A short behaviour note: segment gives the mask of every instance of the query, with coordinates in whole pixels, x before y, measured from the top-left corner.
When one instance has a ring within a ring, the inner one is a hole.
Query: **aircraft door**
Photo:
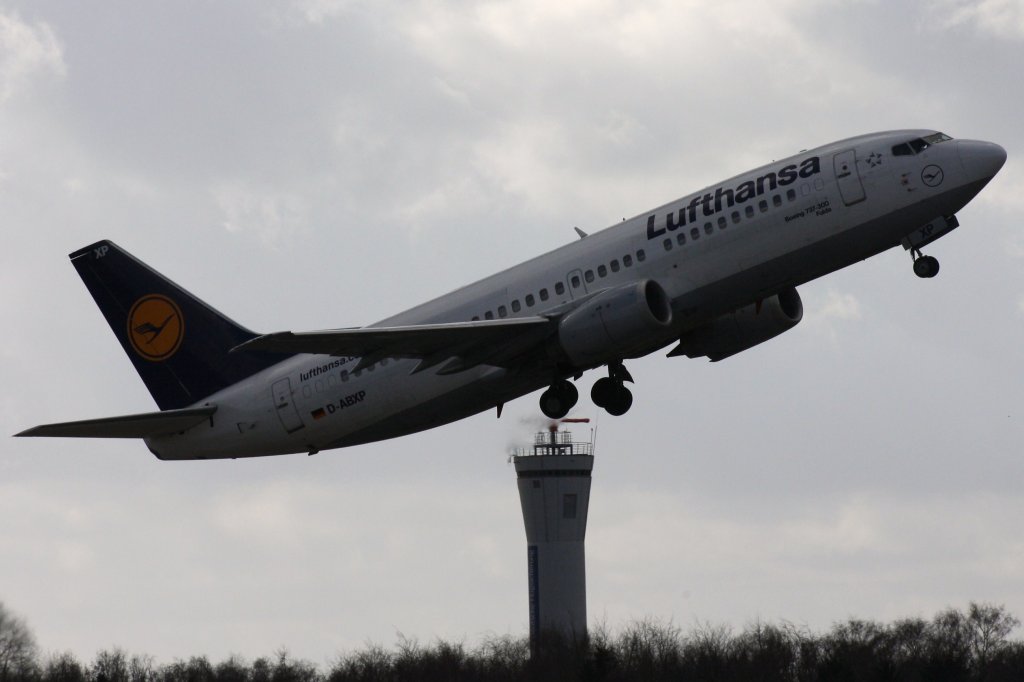
[[[865,192],[856,163],[856,153],[854,148],[837,153],[834,157],[834,169],[836,178],[844,203],[848,206],[858,203],[866,198]]]
[[[587,293],[587,289],[584,277],[583,270],[577,269],[568,273],[566,280],[570,295],[574,299],[581,297]]]
[[[272,385],[273,398],[278,416],[286,433],[292,433],[304,427],[294,402],[289,378],[283,378]]]

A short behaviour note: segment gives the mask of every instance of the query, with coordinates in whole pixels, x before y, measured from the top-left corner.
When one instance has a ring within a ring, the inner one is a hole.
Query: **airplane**
[[[36,426],[16,436],[140,438],[159,460],[233,458],[321,451],[408,435],[492,409],[541,388],[540,410],[553,420],[565,416],[579,400],[574,381],[589,370],[607,367],[607,374],[592,385],[592,403],[613,415],[624,415],[633,403],[625,362],[673,345],[668,355],[720,361],[779,335],[802,321],[803,307],[796,287],[899,245],[909,252],[917,277],[934,278],[940,263],[921,249],[958,227],[957,213],[980,192],[1006,162],[1006,150],[990,141],[956,140],[935,130],[901,130],[869,134],[834,142],[746,172],[592,234],[577,229],[580,238],[554,250],[366,327],[258,334],[234,322],[109,241],[99,241],[68,256],[159,407],[157,412]]]

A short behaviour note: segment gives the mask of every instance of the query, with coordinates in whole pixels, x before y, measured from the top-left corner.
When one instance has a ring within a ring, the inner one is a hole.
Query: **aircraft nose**
[[[1003,166],[1007,157],[1005,149],[997,144],[989,142],[972,140],[958,140],[957,145],[958,154],[965,170],[970,177],[978,179],[991,179]]]

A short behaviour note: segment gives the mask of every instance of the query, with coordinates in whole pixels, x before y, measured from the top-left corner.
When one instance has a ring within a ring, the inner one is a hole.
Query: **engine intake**
[[[689,332],[680,339],[680,343],[670,352],[669,356],[684,355],[691,358],[707,356],[713,362],[726,358],[764,342],[792,328],[801,321],[803,313],[802,301],[795,288],[790,288],[757,304],[748,305],[730,314],[722,316],[703,326]]]
[[[564,317],[559,325],[558,336],[560,345],[573,364],[583,367],[600,364],[628,356],[631,349],[645,347],[651,333],[663,332],[671,325],[672,315],[670,300],[663,288],[653,280],[643,280],[600,292]]]

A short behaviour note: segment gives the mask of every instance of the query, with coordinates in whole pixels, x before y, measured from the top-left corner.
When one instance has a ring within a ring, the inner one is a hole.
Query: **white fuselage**
[[[937,218],[957,213],[994,175],[988,143],[954,139],[905,157],[889,153],[894,144],[932,131],[897,131],[853,138],[810,150],[730,179],[620,223],[382,321],[373,326],[395,326],[538,315],[571,308],[600,290],[641,279],[655,280],[671,298],[674,319],[669,329],[644,341],[642,354],[652,352],[716,317],[851,264],[899,244],[909,233]],[[411,374],[417,360],[388,359],[352,373],[359,359],[305,354],[291,357],[199,402],[218,406],[212,420],[178,435],[147,440],[150,449],[162,459],[225,458],[315,451],[378,440],[423,430],[485,410],[550,384],[551,368],[540,363],[512,369],[482,365],[448,376],[429,371]],[[941,176],[923,172],[933,166],[941,168]]]

